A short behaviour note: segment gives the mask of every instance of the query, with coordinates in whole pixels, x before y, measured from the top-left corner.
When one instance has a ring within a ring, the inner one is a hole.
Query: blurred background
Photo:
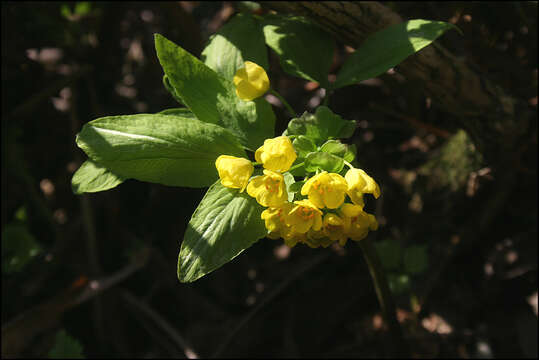
[[[2,214],[2,357],[388,357],[391,345],[367,267],[358,244],[315,249],[300,245],[290,249],[280,240],[262,239],[223,267],[190,284],[179,283],[176,276],[177,256],[188,220],[207,189],[178,188],[129,180],[109,191],[75,197],[71,190],[71,177],[86,157],[73,140],[84,123],[102,116],[155,112],[179,106],[162,84],[163,73],[155,53],[152,34],[158,32],[198,57],[210,36],[238,11],[269,12],[252,2],[21,2],[2,2]],[[357,120],[356,134],[346,142],[357,144],[359,164],[381,185],[382,197],[366,203],[366,211],[376,214],[381,228],[369,235],[378,250],[397,304],[397,315],[414,357],[457,357],[462,358],[537,357],[537,123],[532,123],[513,169],[517,185],[506,188],[458,122],[422,91],[421,84],[405,79],[397,70],[334,92],[328,106],[343,118]],[[384,4],[403,17],[446,21],[456,24],[465,35],[450,30],[437,41],[516,98],[525,101],[537,117],[537,1],[497,3],[475,2],[392,2]],[[312,111],[325,95],[317,84],[288,76],[281,69],[277,58],[270,50],[270,82],[298,112]],[[276,133],[280,135],[289,119],[279,101],[268,95],[278,119]],[[353,49],[337,41],[332,74],[336,72]]]

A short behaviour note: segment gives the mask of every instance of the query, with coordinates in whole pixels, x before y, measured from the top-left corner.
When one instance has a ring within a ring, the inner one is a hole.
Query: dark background
[[[343,248],[311,249],[301,244],[289,250],[281,240],[262,239],[231,262],[191,284],[181,284],[176,277],[177,256],[187,223],[206,189],[177,188],[129,180],[112,190],[76,197],[71,191],[71,177],[86,157],[73,140],[83,124],[100,116],[155,112],[179,106],[162,85],[162,71],[154,51],[153,34],[157,32],[199,57],[208,38],[242,6],[231,2],[91,2],[2,2],[2,356],[46,357],[62,328],[80,344],[86,357],[207,357],[386,357],[391,346],[366,264],[358,244],[350,242]],[[517,187],[506,189],[509,201],[496,207],[484,207],[499,195],[498,179],[466,134],[455,125],[454,119],[421,91],[421,87],[395,72],[338,90],[330,99],[330,109],[347,119],[357,119],[358,129],[349,142],[357,145],[359,164],[381,185],[382,197],[367,202],[366,210],[377,215],[381,227],[368,238],[393,250],[419,247],[427,251],[426,267],[412,272],[402,264],[389,270],[401,325],[415,357],[537,357],[537,128],[535,123],[518,169]],[[481,71],[513,96],[526,100],[535,112],[537,107],[537,2],[484,3],[434,2],[385,3],[403,17],[451,21],[464,31],[464,37],[451,30],[437,41]],[[270,81],[298,112],[312,111],[322,97],[317,85],[283,74],[275,54],[270,52]],[[32,236],[38,254],[17,270],[4,269],[14,254],[8,250],[6,229],[16,223]],[[338,42],[332,73],[336,73],[350,50]],[[277,134],[281,133],[289,120],[284,109],[276,104]],[[98,278],[104,292],[80,297]],[[480,232],[478,221],[487,212],[490,220]]]

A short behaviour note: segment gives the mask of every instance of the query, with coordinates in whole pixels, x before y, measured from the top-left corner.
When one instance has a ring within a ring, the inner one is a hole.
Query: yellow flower
[[[355,241],[358,241],[366,237],[370,229],[371,230],[377,230],[378,226],[378,222],[374,216],[363,211],[361,206],[349,204],[344,204],[340,210],[342,214],[350,219],[350,226],[348,232],[348,237]]]
[[[305,242],[306,237],[306,233],[297,233],[293,231],[291,231],[282,235],[283,239],[286,245],[290,247],[294,247],[298,242]]]
[[[373,178],[366,174],[364,170],[360,169],[352,168],[345,174],[345,178],[348,185],[347,193],[353,202],[357,205],[362,206],[364,205],[363,196],[364,193],[368,193],[372,194],[377,199],[380,195],[380,189],[377,183],[373,179]]]
[[[323,229],[316,231],[312,229],[311,229],[306,233],[307,237],[301,241],[309,246],[309,247],[313,248],[317,248],[320,246],[326,248],[333,243],[333,240],[332,240],[326,236],[323,230]]]
[[[263,145],[256,150],[255,155],[256,161],[262,163],[265,169],[282,172],[287,171],[295,161],[297,157],[296,153],[290,140],[287,136],[280,136],[275,138],[265,140]]]
[[[233,79],[233,82],[236,88],[236,93],[239,98],[246,101],[250,101],[261,96],[269,89],[270,83],[265,70],[260,66],[250,61],[245,61],[244,67],[237,70]]]
[[[275,238],[281,237],[281,233],[284,234],[288,234],[290,230],[287,224],[286,226],[285,218],[294,205],[291,203],[287,202],[282,205],[278,207],[272,207],[268,208],[261,213],[261,217],[265,222],[265,226],[268,231],[269,237],[276,236]]]
[[[263,170],[264,175],[255,177],[251,180],[247,186],[247,192],[250,196],[255,197],[258,203],[266,207],[278,207],[286,202],[287,202],[288,196],[285,186],[283,175],[277,172],[269,170]]]
[[[295,233],[299,233],[303,234],[307,232],[311,228],[316,231],[322,227],[322,212],[313,204],[308,200],[300,200],[293,203],[296,204],[289,213],[285,219],[286,223],[290,226]]]
[[[221,155],[216,160],[215,165],[217,169],[223,186],[231,188],[240,188],[242,193],[247,185],[248,181],[254,170],[252,163],[248,159],[225,155]]]
[[[312,177],[304,184],[301,190],[301,195],[308,195],[309,200],[318,208],[322,208],[326,207],[332,209],[338,208],[344,201],[346,192],[348,188],[347,182],[341,175],[334,173],[328,173],[325,171]]]
[[[331,213],[327,213],[324,217],[323,222],[323,231],[326,236],[333,241],[338,240],[341,246],[344,246],[347,240],[351,220],[347,217],[342,218],[335,214]]]

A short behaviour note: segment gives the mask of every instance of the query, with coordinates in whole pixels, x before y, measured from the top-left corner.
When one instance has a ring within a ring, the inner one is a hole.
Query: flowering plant
[[[302,18],[274,15],[254,16],[250,14],[238,14],[209,39],[200,60],[160,34],[155,34],[156,53],[164,72],[163,85],[183,107],[164,110],[156,114],[108,116],[86,123],[76,138],[77,144],[89,157],[73,176],[72,183],[74,193],[97,192],[113,188],[129,178],[172,186],[209,188],[192,216],[182,242],[178,262],[178,278],[183,282],[194,281],[227,263],[261,238],[282,238],[287,245],[305,244],[311,247],[326,247],[336,242],[344,246],[348,239],[360,241],[379,226],[375,217],[364,211],[364,193],[379,198],[381,189],[374,179],[358,166],[355,146],[340,141],[351,137],[356,128],[354,120],[344,120],[327,106],[327,100],[312,113],[304,112],[300,117],[271,86],[266,44],[276,53],[285,73],[319,83],[330,95],[334,90],[381,74],[430,43],[453,25],[444,22],[417,20],[395,25],[374,35],[347,60],[339,71],[335,82],[329,82],[328,77],[333,57],[333,40],[322,28]],[[283,134],[275,135],[275,113],[263,95],[268,91],[278,97],[293,116]]]

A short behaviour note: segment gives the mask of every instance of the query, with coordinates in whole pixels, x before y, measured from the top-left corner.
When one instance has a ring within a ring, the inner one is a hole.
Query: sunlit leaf
[[[270,104],[263,97],[250,101],[243,101],[236,94],[234,85],[231,80],[223,77],[185,50],[159,34],[155,34],[155,46],[160,63],[164,70],[170,91],[179,98],[181,103],[186,105],[200,121],[216,124],[225,127],[237,136],[243,145],[252,150],[257,149],[266,139],[274,136],[275,116]]]
[[[242,147],[230,131],[217,125],[205,123],[192,118],[158,114],[138,114],[105,117],[94,120],[86,124],[77,136],[77,144],[91,159],[105,167],[119,177],[129,178],[172,186],[203,187],[210,185],[219,177],[214,163],[218,156],[223,154],[246,157]]]
[[[254,198],[235,189],[230,189],[223,186],[217,180],[209,189],[192,216],[182,242],[178,262],[178,279],[183,282],[192,282],[213,271],[230,261],[261,238],[267,234],[264,223],[260,216],[264,208],[258,204]]]
[[[85,161],[75,173],[72,178],[72,190],[74,194],[82,194],[88,192],[97,192],[111,189],[117,186],[126,180],[126,178],[115,174],[105,167],[89,159],[90,160]]]
[[[439,21],[416,19],[399,24],[393,25],[370,36],[361,45],[344,63],[337,75],[333,88],[338,88],[356,83],[382,74],[400,63],[409,56],[417,52],[431,43],[449,29],[459,29],[450,23]]]

